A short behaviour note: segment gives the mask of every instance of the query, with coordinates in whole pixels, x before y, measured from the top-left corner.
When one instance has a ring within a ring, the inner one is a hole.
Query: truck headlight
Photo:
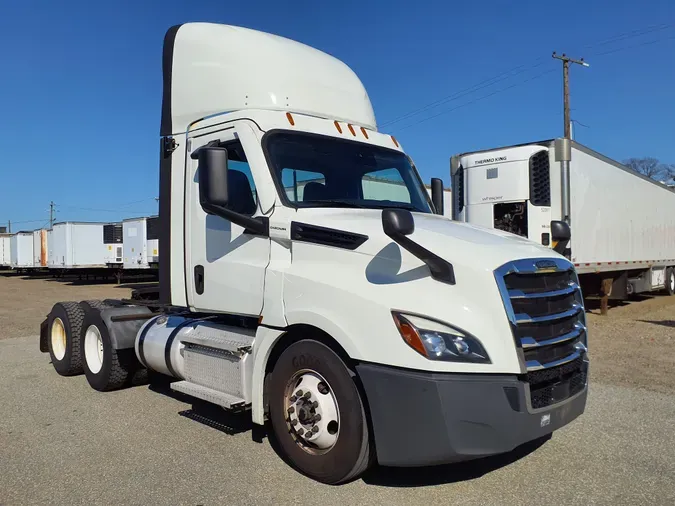
[[[455,362],[491,363],[488,355],[483,346],[477,338],[464,331],[458,329],[447,324],[415,315],[404,314],[397,312],[391,312],[403,340],[413,349],[430,360],[448,361]]]

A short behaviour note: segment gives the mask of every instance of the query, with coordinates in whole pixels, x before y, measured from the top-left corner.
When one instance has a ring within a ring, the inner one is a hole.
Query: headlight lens
[[[417,316],[393,312],[392,315],[403,340],[413,349],[430,360],[479,363],[491,363],[487,353],[478,339],[468,333],[443,323]]]

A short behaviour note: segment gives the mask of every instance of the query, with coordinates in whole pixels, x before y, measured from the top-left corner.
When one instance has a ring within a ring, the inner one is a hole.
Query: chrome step
[[[207,387],[186,381],[172,382],[170,386],[172,390],[221,406],[226,409],[233,410],[239,410],[246,407],[246,400],[233,395],[217,391]]]

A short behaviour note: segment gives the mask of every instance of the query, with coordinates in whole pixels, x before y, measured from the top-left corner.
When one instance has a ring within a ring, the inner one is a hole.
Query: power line
[[[502,88],[493,92],[470,101],[453,108],[446,110],[425,118],[421,120],[398,129],[399,132],[406,129],[448,113],[477,102],[516,87],[544,76],[555,71],[557,69],[550,69],[546,71],[524,80],[504,88]]]
[[[417,115],[421,113],[480,90],[516,76],[541,65],[545,63],[544,61],[535,65],[534,63],[544,58],[540,57],[529,67],[525,64],[519,65],[513,68],[488,79],[484,80],[469,87],[458,91],[405,114],[389,121],[382,123],[380,127],[388,126]]]
[[[545,59],[541,57],[533,61],[531,65],[525,64],[520,65],[475,84],[470,87],[460,90],[393,119],[379,124],[380,128],[392,125],[399,122],[463,97],[485,88],[506,80],[543,65],[545,61],[537,62]],[[675,23],[668,23],[640,28],[617,34],[607,39],[602,40],[583,46],[587,49],[621,41],[670,28],[675,27]],[[649,44],[655,42],[649,42],[633,46],[612,50],[605,53],[596,53],[595,56],[599,56],[631,48]]]
[[[601,56],[611,54],[625,50],[653,44],[664,41],[669,40],[675,39],[675,35],[670,37],[662,38],[640,43],[641,44],[637,44],[614,49],[599,53],[593,54],[591,56]]]

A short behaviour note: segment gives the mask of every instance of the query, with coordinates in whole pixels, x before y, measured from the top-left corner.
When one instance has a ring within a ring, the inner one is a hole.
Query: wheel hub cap
[[[331,449],[337,441],[339,433],[339,412],[338,405],[331,387],[319,374],[313,371],[301,371],[294,376],[286,387],[285,406],[289,428],[297,443],[306,451],[313,453],[323,453]]]
[[[52,324],[51,335],[52,352],[57,360],[61,360],[65,357],[66,349],[66,333],[63,321],[59,318],[55,318]]]

